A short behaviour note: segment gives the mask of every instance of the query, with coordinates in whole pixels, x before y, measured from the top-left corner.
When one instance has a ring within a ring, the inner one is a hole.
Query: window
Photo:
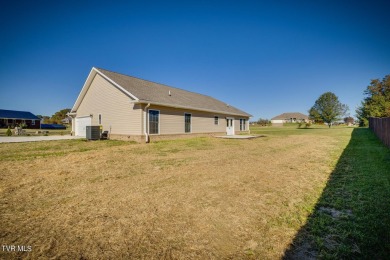
[[[98,117],[99,123],[100,126],[102,123],[102,116],[100,113]]]
[[[245,131],[246,129],[246,119],[240,119],[240,131]]]
[[[219,120],[218,116],[215,116],[214,119],[214,123],[215,125],[219,125]]]
[[[31,120],[31,125],[35,125],[35,120]]]
[[[159,134],[159,116],[160,112],[157,110],[149,110],[149,134]]]
[[[185,122],[185,133],[190,133],[191,131],[191,114],[185,113],[185,118],[184,116]]]

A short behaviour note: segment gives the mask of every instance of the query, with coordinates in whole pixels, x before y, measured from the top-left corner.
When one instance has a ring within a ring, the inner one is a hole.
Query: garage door
[[[91,117],[89,116],[87,117],[79,117],[75,119],[75,135],[78,136],[86,137],[86,126],[90,126],[91,124]]]

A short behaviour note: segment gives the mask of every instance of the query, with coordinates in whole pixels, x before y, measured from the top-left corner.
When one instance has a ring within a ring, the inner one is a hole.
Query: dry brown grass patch
[[[292,135],[277,137],[270,137],[247,140],[226,140],[207,138],[162,142],[148,145],[140,144],[128,144],[111,147],[102,147],[98,150],[68,153],[61,156],[30,158],[20,161],[10,160],[1,162],[2,175],[0,180],[1,234],[0,242],[4,245],[30,245],[34,248],[28,253],[16,253],[0,252],[1,257],[18,257],[37,258],[41,257],[98,259],[123,258],[169,259],[174,258],[198,259],[219,258],[254,258],[272,259],[281,257],[297,231],[304,223],[321,191],[332,168],[329,154],[336,149],[337,143],[333,137],[322,135]],[[1,153],[6,153],[6,146],[0,146]]]

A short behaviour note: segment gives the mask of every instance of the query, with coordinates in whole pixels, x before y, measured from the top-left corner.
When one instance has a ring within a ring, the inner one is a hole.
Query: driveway
[[[28,142],[47,141],[56,140],[79,139],[84,137],[79,137],[67,135],[63,135],[65,136],[16,136],[4,137],[0,137],[0,143],[9,143]]]

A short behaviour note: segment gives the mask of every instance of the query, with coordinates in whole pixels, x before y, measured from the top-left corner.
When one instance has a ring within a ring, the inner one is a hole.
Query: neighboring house
[[[65,124],[70,124],[72,121],[72,117],[68,116],[60,121],[62,122],[60,123]]]
[[[273,126],[283,126],[284,123],[292,123],[307,122],[309,121],[309,117],[308,116],[298,112],[293,112],[289,113],[284,113],[275,117],[271,119],[271,122]]]
[[[13,128],[16,126],[20,126],[18,125],[23,124],[27,125],[27,128],[36,129],[40,129],[40,118],[29,112],[23,111],[6,110],[0,109],[0,127],[5,128],[9,127]]]
[[[86,136],[86,125],[101,125],[103,131],[109,131],[110,138],[121,139],[142,140],[146,141],[181,135],[216,133],[220,134],[225,133],[229,135],[249,131],[249,119],[251,115],[212,97],[129,76],[93,67],[69,115],[72,116],[72,133],[77,136]]]

